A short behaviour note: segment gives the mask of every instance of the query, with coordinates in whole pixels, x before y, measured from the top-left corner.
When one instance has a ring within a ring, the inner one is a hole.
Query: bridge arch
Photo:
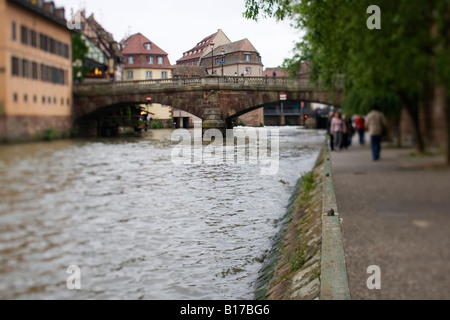
[[[119,106],[126,106],[146,104],[147,102],[147,97],[151,97],[151,103],[156,103],[173,107],[190,113],[198,117],[202,118],[204,110],[204,106],[202,107],[204,103],[202,94],[193,95],[193,94],[188,95],[179,93],[179,94],[170,93],[166,94],[160,94],[151,93],[147,94],[136,94],[106,95],[77,97],[75,100],[75,108],[74,115],[75,119],[95,114],[101,110],[105,110]]]
[[[151,97],[152,102],[174,107],[192,114],[205,121],[209,121],[214,125],[222,126],[229,125],[234,118],[268,104],[278,102],[282,92],[286,95],[287,100],[300,101],[316,101],[329,104],[338,104],[342,98],[342,90],[336,90],[333,101],[329,91],[311,84],[306,80],[291,80],[283,78],[253,77],[223,77],[211,76],[203,78],[154,80],[90,84],[84,84],[75,87],[74,100],[74,117],[79,118],[105,107],[127,103],[141,104],[146,102],[146,97]]]

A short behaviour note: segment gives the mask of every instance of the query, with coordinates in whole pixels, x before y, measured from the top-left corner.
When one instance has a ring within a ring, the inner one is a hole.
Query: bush
[[[48,141],[54,140],[54,139],[58,138],[58,132],[54,128],[50,128],[45,131],[43,136],[43,140]]]
[[[163,121],[157,120],[153,120],[150,124],[150,128],[153,129],[160,129],[164,128],[164,126],[162,122]]]

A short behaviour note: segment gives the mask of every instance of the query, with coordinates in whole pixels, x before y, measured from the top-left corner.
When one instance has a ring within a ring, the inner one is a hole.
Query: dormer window
[[[144,45],[146,49],[147,50],[151,50],[152,48],[151,43],[147,42],[149,43],[145,43]]]

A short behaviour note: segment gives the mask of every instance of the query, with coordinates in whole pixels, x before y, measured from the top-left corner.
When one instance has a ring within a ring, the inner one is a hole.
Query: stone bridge
[[[151,97],[151,102],[171,106],[190,113],[202,119],[204,128],[217,128],[222,129],[231,127],[234,118],[268,104],[279,102],[281,93],[286,94],[286,101],[308,101],[340,106],[343,96],[341,87],[331,91],[309,83],[306,79],[293,80],[288,78],[266,77],[230,77],[211,76],[202,78],[186,78],[155,80],[95,83],[83,84],[74,86],[74,108],[73,112],[75,119],[80,119],[106,107],[142,104],[147,103],[147,97]]]

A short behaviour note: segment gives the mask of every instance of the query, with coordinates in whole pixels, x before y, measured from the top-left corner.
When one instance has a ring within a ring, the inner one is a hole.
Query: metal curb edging
[[[337,207],[332,176],[332,169],[331,154],[329,148],[329,144],[327,139],[325,149],[324,160],[322,200],[322,241],[321,264],[321,277],[320,300],[351,300],[350,294],[341,229],[341,221]]]

